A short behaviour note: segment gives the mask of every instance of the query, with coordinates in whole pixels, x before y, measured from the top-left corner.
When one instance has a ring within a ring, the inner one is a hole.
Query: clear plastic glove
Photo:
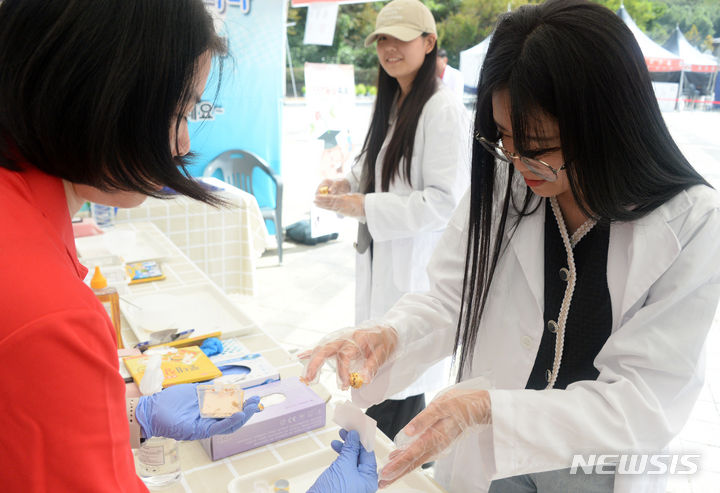
[[[345,179],[334,180],[332,179],[324,179],[318,186],[316,190],[316,195],[329,195],[327,194],[336,195],[346,194],[351,191],[351,187],[349,181]]]
[[[389,460],[380,473],[380,487],[384,488],[403,476],[424,464],[435,459],[445,450],[462,434],[468,430],[491,424],[491,404],[488,390],[465,389],[454,386],[438,396],[402,430],[398,434],[395,439],[398,449],[390,453]]]
[[[348,193],[344,194],[316,194],[314,204],[321,208],[337,212],[342,215],[361,219],[365,217],[365,195],[360,193]]]
[[[355,388],[360,388],[363,383],[371,383],[381,366],[390,360],[397,346],[398,340],[397,332],[392,327],[381,325],[376,325],[369,323],[367,327],[357,327],[342,329],[328,335],[313,349],[300,354],[299,359],[306,365],[302,378],[307,383],[316,382],[318,378],[320,369],[327,360],[335,364],[339,385],[342,390],[347,390],[351,385]]]
[[[154,436],[172,438],[178,440],[195,440],[209,437],[218,434],[226,434],[234,432],[246,423],[254,414],[262,409],[259,405],[260,398],[256,396],[250,398],[244,402],[242,411],[224,419],[202,418],[199,409],[196,388],[197,384],[182,384],[169,387],[152,395],[141,397],[137,405],[135,414],[144,438],[150,438]]]
[[[364,449],[360,443],[358,432],[353,430],[349,432],[341,429],[340,434],[345,443],[336,440],[332,442],[331,446],[339,455],[332,465],[322,473],[311,487],[307,493],[373,493],[377,491],[378,485],[377,467],[375,454]]]

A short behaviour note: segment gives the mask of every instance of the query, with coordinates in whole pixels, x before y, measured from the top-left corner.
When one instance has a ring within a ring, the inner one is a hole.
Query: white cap
[[[410,41],[425,33],[437,34],[435,21],[429,9],[420,0],[393,0],[381,9],[377,17],[375,31],[368,36],[365,41],[366,47],[372,44],[381,35],[389,35],[403,41]]]

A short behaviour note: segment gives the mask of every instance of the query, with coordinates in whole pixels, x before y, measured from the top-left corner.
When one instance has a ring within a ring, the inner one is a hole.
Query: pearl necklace
[[[565,329],[576,281],[576,272],[573,251],[574,248],[579,242],[596,224],[596,220],[592,219],[587,220],[569,237],[565,223],[556,198],[551,196],[550,204],[561,234],[567,255],[568,271],[569,271],[565,293],[563,298],[557,323],[555,353],[552,371],[546,389],[552,389],[555,383],[560,369],[564,346],[564,337]]]

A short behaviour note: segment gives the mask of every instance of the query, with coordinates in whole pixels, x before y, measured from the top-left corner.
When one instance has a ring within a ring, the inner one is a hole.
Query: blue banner
[[[190,118],[191,149],[197,155],[196,164],[190,167],[192,176],[201,176],[206,165],[215,157],[223,152],[234,149],[249,151],[264,159],[279,176],[281,169],[281,120],[285,83],[285,39],[287,2],[283,0],[205,0],[206,6],[216,19],[217,31],[228,39],[230,54],[224,60],[220,89],[217,93],[218,72],[216,63],[212,71],[204,94]],[[269,179],[253,176],[254,193],[260,206],[273,207],[275,200],[275,190]]]

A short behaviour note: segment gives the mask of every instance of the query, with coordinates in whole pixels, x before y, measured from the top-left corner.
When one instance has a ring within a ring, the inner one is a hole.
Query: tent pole
[[[675,110],[677,111],[681,110],[680,99],[681,101],[683,87],[684,77],[684,71],[685,70],[681,69],[680,74],[680,78],[678,87],[678,91],[676,101]]]
[[[287,50],[288,58],[288,67],[290,70],[290,80],[292,81],[293,91],[293,97],[297,99],[297,88],[295,85],[295,72],[292,65],[292,56],[290,53],[290,41],[287,35],[287,30],[285,33],[285,49]]]

